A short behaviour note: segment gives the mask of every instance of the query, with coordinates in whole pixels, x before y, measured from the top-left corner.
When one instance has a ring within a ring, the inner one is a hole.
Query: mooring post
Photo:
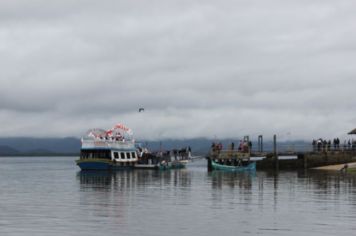
[[[251,154],[251,150],[252,146],[249,144],[251,144],[250,141],[249,136],[245,136],[245,138],[244,138],[248,145],[248,153]]]
[[[305,154],[303,154],[304,165],[304,169],[307,169],[308,167],[308,154],[303,153]]]
[[[262,153],[263,151],[263,137],[264,136],[260,135],[258,137],[258,152]]]
[[[277,137],[275,134],[273,137],[273,151],[275,163],[275,169],[278,170],[279,168],[279,163],[277,149]]]
[[[212,163],[211,156],[207,157],[207,166],[208,172],[211,172],[212,170]]]

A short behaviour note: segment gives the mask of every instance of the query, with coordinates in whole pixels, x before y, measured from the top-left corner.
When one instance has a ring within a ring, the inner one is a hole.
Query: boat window
[[[131,152],[132,159],[133,157],[135,160],[136,156],[136,153],[135,152]]]
[[[114,158],[117,159],[119,158],[118,152],[114,152]]]
[[[126,153],[122,152],[120,154],[121,159],[125,159],[125,154]]]
[[[130,159],[131,157],[130,153],[128,152],[125,154],[127,155],[127,159]]]
[[[99,156],[101,159],[105,159],[106,157],[106,153],[103,151],[102,150],[99,154]]]
[[[84,159],[111,159],[111,151],[109,150],[82,150],[81,153],[81,158]]]
[[[81,152],[81,159],[86,159],[88,155],[86,152],[82,151]]]

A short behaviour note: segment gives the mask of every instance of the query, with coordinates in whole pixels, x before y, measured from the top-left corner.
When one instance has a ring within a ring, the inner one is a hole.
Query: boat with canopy
[[[109,130],[99,129],[90,129],[81,140],[82,145],[81,148],[80,159],[76,161],[77,165],[83,170],[99,170],[122,169],[130,169],[134,167],[138,160],[138,156],[136,151],[135,142],[132,130],[124,125],[119,123]]]

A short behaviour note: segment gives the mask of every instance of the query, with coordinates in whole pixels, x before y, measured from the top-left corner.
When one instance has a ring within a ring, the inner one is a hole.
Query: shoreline
[[[318,167],[312,168],[310,169],[317,170],[323,170],[338,171],[342,170],[343,167],[344,169],[345,164],[348,164],[348,168],[346,169],[356,169],[356,162],[351,162],[343,164],[330,165]]]

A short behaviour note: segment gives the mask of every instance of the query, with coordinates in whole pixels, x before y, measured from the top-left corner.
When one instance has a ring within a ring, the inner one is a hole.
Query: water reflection
[[[233,188],[237,187],[245,189],[251,189],[252,187],[252,178],[256,176],[256,172],[236,173],[232,172],[214,171],[209,173],[209,177],[211,178],[212,189],[221,189],[224,185]]]
[[[311,189],[313,189],[314,194],[321,195],[330,195],[349,194],[355,197],[356,189],[356,174],[347,174],[339,172],[317,171],[309,171],[306,176],[307,180],[305,184]]]
[[[290,235],[298,235],[299,229],[303,228],[305,235],[312,235],[315,229],[324,234],[337,227],[341,219],[346,227],[343,233],[350,232],[350,227],[356,216],[356,175],[315,171],[290,171],[270,172],[258,171],[254,173],[234,173],[215,171],[210,173],[195,169],[187,169],[183,170],[161,171],[140,170],[111,172],[77,172],[77,182],[80,190],[79,201],[80,205],[96,219],[111,219],[115,224],[117,228],[110,231],[114,232],[118,229],[129,235],[144,234],[149,228],[161,229],[161,225],[167,226],[159,235],[172,234],[172,229],[182,233],[186,228],[182,231],[175,223],[178,218],[185,226],[190,224],[187,214],[191,215],[196,220],[196,224],[205,227],[204,235],[209,235],[210,231],[217,227],[225,234],[229,233],[229,226],[237,224],[233,232],[248,232],[255,234],[272,235],[268,232],[290,232]],[[221,226],[214,224],[217,219],[224,219],[225,223]],[[192,232],[199,235],[201,228],[197,226]],[[158,221],[152,221],[152,215]],[[132,227],[139,224],[141,227]]]
[[[270,172],[258,171],[254,174],[241,173],[207,172],[205,161],[191,163],[187,169],[160,172],[144,170],[109,172],[77,172],[77,167],[73,166],[74,158],[16,158],[0,159],[2,166],[0,173],[0,185],[5,191],[0,192],[1,207],[0,216],[0,235],[76,235],[95,236],[104,233],[109,236],[124,235],[128,236],[145,235],[149,236],[182,235],[204,236],[209,235],[285,235],[289,236],[302,235],[354,235],[356,228],[354,223],[356,219],[356,175],[336,172],[314,171],[290,171]]]
[[[263,208],[270,205],[275,213],[287,203],[294,204],[315,204],[314,208],[320,208],[319,204],[326,202],[332,204],[343,201],[356,207],[356,174],[346,174],[338,172],[312,171],[307,171],[259,171],[255,173],[244,173],[212,172],[208,174],[212,190],[211,194],[213,201],[223,201],[225,196],[227,196],[229,192],[235,196],[234,199],[240,199],[239,203],[249,204],[257,200],[256,204]]]
[[[98,217],[109,217],[115,220],[115,224],[127,226],[130,218],[131,214],[138,216],[141,214],[147,214],[147,216],[153,214],[158,215],[157,211],[161,212],[164,205],[185,205],[191,197],[191,187],[192,173],[186,170],[157,171],[153,170],[136,170],[132,171],[119,171],[115,172],[99,171],[81,171],[77,173],[77,183],[79,183],[80,194],[79,197],[80,204],[84,206],[94,215]],[[145,225],[148,222],[140,222]]]
[[[176,187],[187,188],[191,186],[191,172],[184,170],[161,171],[151,170],[137,170],[131,171],[119,171],[115,172],[107,171],[81,171],[77,173],[77,179],[79,180],[80,186],[83,191],[89,188],[98,191],[106,191],[119,190],[139,188],[142,189],[150,187],[153,183],[157,186],[166,186],[164,187],[172,186]]]
[[[100,188],[111,185],[111,183],[113,180],[114,173],[105,171],[82,171],[78,172],[77,177],[80,181],[80,186],[86,188],[84,187]]]

